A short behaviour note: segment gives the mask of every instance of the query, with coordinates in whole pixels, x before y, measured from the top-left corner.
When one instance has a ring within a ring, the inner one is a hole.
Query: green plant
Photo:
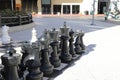
[[[6,10],[1,10],[0,13],[1,16],[4,17],[9,17],[21,15],[22,16],[27,15],[27,13],[22,11],[14,11],[16,10],[13,11],[9,9],[4,9]]]

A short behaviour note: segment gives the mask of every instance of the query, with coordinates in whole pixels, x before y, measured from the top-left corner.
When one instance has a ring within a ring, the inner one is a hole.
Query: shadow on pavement
[[[94,49],[96,46],[96,44],[91,44],[87,46],[86,47],[85,53],[83,53],[83,56],[88,54],[93,51],[94,51]]]

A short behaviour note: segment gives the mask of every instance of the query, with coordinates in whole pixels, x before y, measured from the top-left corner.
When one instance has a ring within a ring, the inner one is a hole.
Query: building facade
[[[13,1],[13,6],[15,7],[12,7],[16,10],[31,12],[41,14],[86,14],[87,11],[87,14],[91,14],[93,10],[93,6],[95,6],[95,14],[103,14],[105,10],[108,10],[112,1],[116,1],[117,0],[11,0],[12,1]],[[9,2],[9,6],[5,6],[5,8],[10,6],[10,0],[2,0],[1,1],[7,1]],[[92,4],[95,3],[95,5]],[[1,9],[1,5],[0,7]],[[3,2],[0,2],[1,3]]]
[[[12,0],[0,0],[0,10],[6,9],[10,9],[14,10],[15,8],[15,4],[16,4],[15,0],[10,1]]]

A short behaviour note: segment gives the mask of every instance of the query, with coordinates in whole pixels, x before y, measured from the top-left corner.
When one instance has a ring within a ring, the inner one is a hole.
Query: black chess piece
[[[43,72],[40,71],[40,63],[38,61],[31,59],[33,60],[28,60],[26,63],[26,67],[28,68],[28,72],[29,72],[26,77],[26,80],[43,80]]]
[[[50,59],[51,63],[55,68],[60,66],[61,64],[61,59],[60,61],[59,56],[57,52],[58,52],[57,45],[58,47],[58,42],[53,42],[50,44],[52,47],[53,53],[52,51]]]
[[[41,55],[39,47],[37,43],[32,43],[32,55],[34,56],[34,60],[38,61],[41,65],[40,60],[41,62]]]
[[[61,36],[62,44],[61,53],[60,57],[62,62],[66,62],[64,63],[69,62],[70,62],[72,58],[71,53],[70,55],[69,51],[68,47],[69,49],[68,45],[68,41],[69,37],[67,36]]]
[[[85,50],[85,46],[83,42],[83,38],[84,34],[81,30],[81,32],[78,32],[75,44],[75,50],[77,54],[82,54]]]
[[[82,52],[82,48],[80,46],[81,42],[80,39],[80,35],[77,35],[75,42],[75,50],[76,54],[80,54],[81,56]]]
[[[22,43],[21,50],[22,56],[19,66],[18,73],[20,78],[23,78],[24,74],[25,69],[26,71],[25,61],[24,61],[26,57],[30,54],[29,52],[29,48],[27,47],[31,47],[30,46],[29,42],[26,41]]]
[[[50,53],[49,48],[50,40],[49,31],[45,30],[44,34],[39,38],[39,39],[41,43],[42,48],[41,49],[41,70],[44,74],[44,76],[50,76],[53,72],[53,68],[54,68],[52,64],[50,63],[49,56],[50,58],[49,51]]]
[[[0,71],[0,80],[5,80],[2,75]]]
[[[58,48],[58,44],[59,46],[58,39],[58,31],[55,30],[55,27],[52,31],[51,30],[49,34],[50,34],[51,43],[50,44],[52,47],[52,51],[50,59],[51,63],[55,68],[60,66],[61,64],[61,59],[60,61],[59,56],[58,51],[59,53]]]
[[[83,41],[83,37],[85,33],[81,31],[79,35],[80,35],[80,42],[81,40],[80,47],[81,47],[83,52],[85,51],[85,46]]]
[[[29,54],[28,46],[29,48],[30,46],[29,42],[25,41],[25,43],[24,41],[21,47],[21,51],[22,55],[21,64],[24,64],[25,57],[26,58]]]
[[[41,52],[41,59],[42,57],[41,62],[41,70],[44,74],[44,76],[50,76],[53,72],[53,67],[54,69],[53,65],[51,65],[49,58],[48,51],[49,53],[49,49],[45,48],[47,49],[42,49]]]
[[[17,70],[18,65],[20,62],[20,55],[16,53],[16,52],[12,47],[12,45],[9,49],[9,50],[6,51],[7,53],[1,56],[2,64],[4,65],[3,74],[4,72],[3,76],[5,80],[18,80],[19,79],[18,72],[18,68]]]
[[[65,62],[70,62],[72,59],[72,57],[70,53],[69,52],[68,39],[69,41],[69,29],[66,25],[66,22],[64,22],[64,27],[59,29],[61,30],[61,36],[61,38],[60,36],[61,44],[61,56],[60,54],[61,61],[67,63]]]
[[[72,29],[71,30],[69,33],[70,38],[69,41],[69,51],[72,56],[72,57],[76,57],[75,51],[74,48],[74,42],[73,44],[74,40],[74,33]]]

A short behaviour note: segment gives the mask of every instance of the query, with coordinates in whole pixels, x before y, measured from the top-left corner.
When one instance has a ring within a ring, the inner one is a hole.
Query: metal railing
[[[18,15],[20,16],[8,17],[1,17],[0,15],[0,26],[6,25],[9,26],[14,26],[18,25],[27,24],[33,22],[32,17],[33,16],[29,14],[29,15],[24,16]]]

